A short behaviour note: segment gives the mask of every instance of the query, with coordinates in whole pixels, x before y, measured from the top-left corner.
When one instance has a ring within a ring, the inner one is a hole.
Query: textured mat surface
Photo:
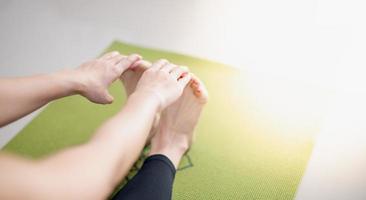
[[[114,42],[107,50],[117,50],[124,54],[139,53],[146,59],[153,60],[160,58],[166,58],[173,62],[187,66],[205,82],[210,94],[210,100],[204,112],[196,131],[197,135],[196,142],[191,150],[181,163],[181,169],[177,174],[174,190],[174,199],[293,199],[311,153],[314,135],[319,129],[321,118],[321,111],[315,113],[313,117],[304,124],[290,125],[284,121],[276,120],[265,115],[256,107],[257,98],[246,91],[246,74],[223,64],[169,52],[139,47],[118,42]],[[125,95],[120,83],[115,83],[110,89],[115,98],[115,102],[111,105],[95,105],[78,96],[69,97],[51,103],[4,148],[9,151],[35,158],[49,154],[62,148],[86,141],[101,123],[123,106]],[[138,163],[133,170],[138,169]]]

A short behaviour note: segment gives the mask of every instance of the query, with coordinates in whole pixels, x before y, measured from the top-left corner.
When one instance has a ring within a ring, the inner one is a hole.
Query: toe
[[[199,87],[198,83],[193,81],[190,85],[191,88],[196,89]]]
[[[199,99],[201,103],[206,103],[208,100],[208,92],[204,84],[203,83],[196,75],[192,74],[192,81],[191,85],[190,85],[193,90],[194,95]]]
[[[202,84],[201,85],[198,91],[199,91],[200,94],[200,98],[199,96],[201,103],[207,103],[208,99],[209,99],[209,95],[207,90],[205,86]]]

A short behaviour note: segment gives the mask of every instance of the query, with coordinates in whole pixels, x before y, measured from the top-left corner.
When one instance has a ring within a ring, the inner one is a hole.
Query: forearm
[[[0,78],[0,127],[18,119],[50,102],[52,100],[71,95],[77,93],[77,84],[70,71],[65,71],[67,70],[55,73],[16,78]]]
[[[40,162],[39,168],[45,178],[52,184],[48,184],[47,191],[52,191],[46,195],[63,194],[71,195],[66,197],[71,197],[75,195],[79,197],[90,199],[90,191],[94,197],[104,198],[114,189],[116,185],[127,173],[140,154],[145,144],[159,104],[155,97],[150,95],[134,94],[128,100],[124,108],[118,113],[107,121],[97,130],[95,135],[88,143],[65,150]],[[74,191],[68,191],[71,187]]]
[[[103,154],[109,155],[104,158],[108,163],[105,164],[116,168],[112,169],[114,177],[114,181],[120,181],[122,177],[127,174],[133,164],[137,159],[145,145],[149,135],[155,116],[159,109],[160,101],[154,94],[146,93],[148,94],[135,93],[130,96],[123,110],[103,124],[97,131],[91,142],[91,145],[95,145],[102,149],[107,150]]]

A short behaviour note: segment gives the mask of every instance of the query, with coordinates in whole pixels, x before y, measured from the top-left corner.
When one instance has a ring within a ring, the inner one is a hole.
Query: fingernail
[[[133,54],[135,55],[140,59],[142,59],[142,56],[138,54]]]
[[[119,54],[119,52],[117,51],[113,51],[111,54],[111,56],[114,56]]]
[[[129,55],[128,58],[130,61],[140,60],[142,57],[141,56],[136,54],[131,54],[133,55]]]
[[[184,70],[189,71],[189,68],[186,66],[181,66]]]

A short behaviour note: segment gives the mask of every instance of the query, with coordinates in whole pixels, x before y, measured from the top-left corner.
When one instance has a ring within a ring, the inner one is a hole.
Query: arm
[[[122,178],[128,171],[139,155],[146,142],[154,117],[159,105],[159,101],[155,95],[151,94],[142,94],[136,93],[131,96],[122,110],[103,124],[96,132],[94,136],[88,143],[67,149],[43,160],[38,161],[30,161],[10,156],[0,156],[0,163],[6,163],[0,165],[0,174],[2,180],[0,183],[1,198],[8,199],[42,199],[103,199],[107,197]],[[146,97],[150,101],[145,101]]]
[[[0,193],[0,198],[9,199],[21,199],[25,198],[44,199],[102,199],[107,197],[117,184],[128,171],[139,155],[146,142],[154,118],[157,111],[165,108],[177,99],[182,94],[184,86],[189,82],[189,77],[176,80],[183,74],[170,74],[166,72],[174,65],[162,66],[167,65],[166,61],[159,61],[151,68],[144,73],[136,87],[136,91],[131,95],[123,109],[113,117],[104,123],[96,132],[93,138],[87,143],[67,149],[41,161],[32,161],[17,159],[11,156],[0,156],[0,163],[8,163],[5,165],[0,165],[0,175],[3,181],[0,182],[0,191],[5,191]]]
[[[129,57],[125,57],[116,52],[111,52],[97,59],[84,63],[79,67],[75,69],[65,70],[56,73],[50,74],[37,75],[28,77],[10,78],[0,78],[0,127],[16,120],[26,115],[43,106],[53,100],[75,94],[81,94],[93,102],[104,104],[113,102],[113,97],[109,94],[107,89],[109,85],[121,75],[123,71],[127,69],[133,63],[140,59],[140,56],[133,55]]]
[[[71,71],[64,71],[52,74],[37,75],[23,78],[0,78],[0,114],[1,112],[0,121],[0,126],[5,125],[43,106],[52,100],[71,95],[76,94],[79,86],[78,82],[73,80],[68,74],[72,75]]]

